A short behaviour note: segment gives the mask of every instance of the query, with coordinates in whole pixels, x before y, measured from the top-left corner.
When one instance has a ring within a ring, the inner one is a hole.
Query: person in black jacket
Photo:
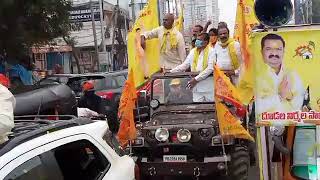
[[[119,128],[119,121],[117,117],[112,113],[107,113],[106,108],[107,107],[113,106],[112,105],[111,101],[106,100],[95,94],[94,86],[93,83],[89,82],[85,82],[82,87],[83,93],[83,94],[78,103],[78,107],[83,108],[87,108],[91,110],[96,112],[102,116],[105,116],[107,119],[110,131],[114,133],[117,133]]]
[[[98,114],[105,115],[106,113],[104,103],[101,97],[95,94],[94,86],[93,83],[89,82],[85,82],[82,87],[83,93],[78,103],[78,106],[81,108],[87,108],[98,113]]]

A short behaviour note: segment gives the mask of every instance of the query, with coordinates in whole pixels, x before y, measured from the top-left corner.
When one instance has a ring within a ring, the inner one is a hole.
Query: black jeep
[[[136,122],[138,138],[131,143],[133,156],[140,168],[142,179],[152,176],[156,177],[177,176],[212,177],[219,175],[227,175],[234,180],[243,180],[248,178],[248,172],[250,164],[249,142],[231,137],[224,137],[222,141],[219,131],[215,108],[212,76],[208,77],[207,81],[200,83],[191,89],[187,87],[187,83],[197,74],[191,73],[172,73],[168,74],[157,74],[152,77],[151,83],[150,118],[144,122]]]

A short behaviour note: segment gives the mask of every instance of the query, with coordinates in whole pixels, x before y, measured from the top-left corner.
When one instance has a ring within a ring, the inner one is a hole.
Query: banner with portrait
[[[255,66],[255,93],[256,117],[258,122],[270,124],[287,125],[293,124],[300,125],[311,123],[315,121],[320,121],[320,85],[319,81],[320,57],[320,30],[305,29],[295,30],[279,30],[276,32],[264,32],[254,33],[251,38],[252,40],[252,46],[251,48]]]
[[[320,85],[319,81],[320,57],[320,28],[317,26],[303,26],[299,27],[290,27],[280,28],[276,31],[270,30],[267,32],[256,32],[252,34],[250,51],[252,55],[254,70],[255,112],[255,116],[257,127],[257,140],[260,172],[262,179],[320,179],[320,161],[318,147],[320,136],[318,125],[320,125]]]

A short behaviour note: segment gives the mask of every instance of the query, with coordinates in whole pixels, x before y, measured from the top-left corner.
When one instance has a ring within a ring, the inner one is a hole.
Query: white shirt
[[[164,53],[160,53],[160,67],[166,69],[172,69],[181,64],[185,58],[186,56],[185,42],[183,36],[178,30],[174,29],[173,28],[173,33],[177,34],[176,35],[177,43],[177,48],[173,49],[171,48],[170,39],[170,35],[166,35],[166,37],[165,41],[167,41],[166,45],[166,50]],[[143,35],[146,39],[150,39],[157,38],[159,39],[160,44],[159,48],[161,48],[161,44],[162,44],[164,40],[164,36],[165,28],[162,26],[159,27],[152,30],[153,31],[144,32]]]
[[[5,87],[4,86],[0,84],[0,128],[0,144],[8,140],[7,136],[11,131],[11,130],[14,126],[14,117],[13,112],[15,105],[15,99],[11,92]]]
[[[203,99],[204,96],[208,101],[213,101],[214,86],[213,85],[213,78],[207,78],[213,71],[213,66],[215,62],[214,54],[214,49],[210,47],[209,49],[208,58],[208,64],[207,68],[203,70],[204,50],[199,54],[198,61],[196,68],[196,72],[201,72],[195,78],[198,82],[194,88],[193,87],[194,98],[194,102],[200,102],[202,101],[198,99]],[[172,70],[169,72],[182,72],[186,70],[190,67],[192,67],[194,59],[194,55],[196,48],[195,48],[190,51],[190,52],[186,59],[183,63]]]
[[[237,70],[235,69],[234,69],[233,64],[231,58],[229,54],[229,52],[228,48],[222,48],[222,47],[219,42],[217,43],[216,44],[214,48],[217,65],[221,70]],[[234,45],[236,52],[238,60],[240,61],[239,64],[242,64],[243,60],[242,59],[240,43],[239,42],[235,42]]]
[[[276,111],[281,112],[291,112],[301,110],[302,108],[304,98],[305,90],[301,79],[296,72],[290,71],[286,74],[282,66],[279,73],[277,75],[273,70],[273,69],[268,66],[267,74],[264,74],[258,77],[257,81],[257,85],[256,85],[259,90],[256,94],[256,110],[258,114],[266,112],[272,112]],[[279,90],[278,89],[282,81],[287,74],[291,79],[288,80],[291,85],[291,90],[294,94],[292,101],[282,100],[278,94]],[[268,82],[265,77],[266,76],[271,77],[272,82]],[[271,87],[274,88],[275,89],[271,89]]]
[[[207,68],[203,70],[204,51],[204,50],[200,52],[198,59],[198,63],[196,67],[196,72],[200,72],[200,74],[194,78],[198,81],[200,81],[206,79],[213,71],[213,66],[215,62],[215,54],[214,49],[210,47],[209,49],[208,58],[208,64]],[[194,55],[196,48],[195,48],[193,49],[192,49],[184,62],[180,65],[170,71],[171,72],[182,72],[186,70],[191,67],[192,67],[194,59]]]

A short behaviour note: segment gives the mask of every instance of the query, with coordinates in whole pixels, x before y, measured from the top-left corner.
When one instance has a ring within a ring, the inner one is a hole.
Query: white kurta
[[[214,99],[213,97],[214,93],[213,78],[207,78],[213,71],[213,66],[215,63],[215,55],[214,50],[213,48],[209,48],[208,59],[208,64],[207,68],[203,70],[204,52],[203,50],[199,55],[198,60],[198,62],[196,68],[196,72],[201,72],[195,78],[198,82],[196,86],[193,89],[193,100],[194,102],[213,101]],[[192,67],[194,59],[194,54],[196,49],[192,49],[184,62],[180,65],[175,68],[175,69],[171,70],[171,72],[182,72],[186,70],[191,67]]]
[[[236,74],[237,75],[233,77],[233,83],[237,83],[239,75],[240,69],[241,68],[236,69],[234,68],[229,52],[228,48],[221,48],[223,47],[219,44],[221,43],[217,43],[214,48],[215,52],[215,56],[217,65],[221,70],[234,70]],[[240,62],[238,63],[241,65],[243,61],[242,58],[240,43],[239,42],[235,42],[234,45],[236,51],[237,57]]]
[[[147,40],[148,39],[159,38],[159,42],[160,42],[159,48],[161,48],[161,43],[162,45],[163,41],[167,41],[166,51],[164,53],[160,53],[160,67],[166,69],[170,69],[170,70],[174,68],[182,63],[186,57],[185,42],[183,36],[178,30],[174,29],[173,28],[173,32],[176,34],[177,44],[177,48],[172,49],[171,47],[170,40],[170,35],[166,35],[164,40],[164,35],[165,29],[163,26],[159,26],[161,27],[156,28],[151,31],[145,32],[143,34]]]
[[[0,106],[1,104],[0,111],[0,144],[4,142],[8,139],[7,137],[11,130],[14,126],[13,109],[14,111],[15,103],[15,99],[11,92],[5,87],[0,84]]]

